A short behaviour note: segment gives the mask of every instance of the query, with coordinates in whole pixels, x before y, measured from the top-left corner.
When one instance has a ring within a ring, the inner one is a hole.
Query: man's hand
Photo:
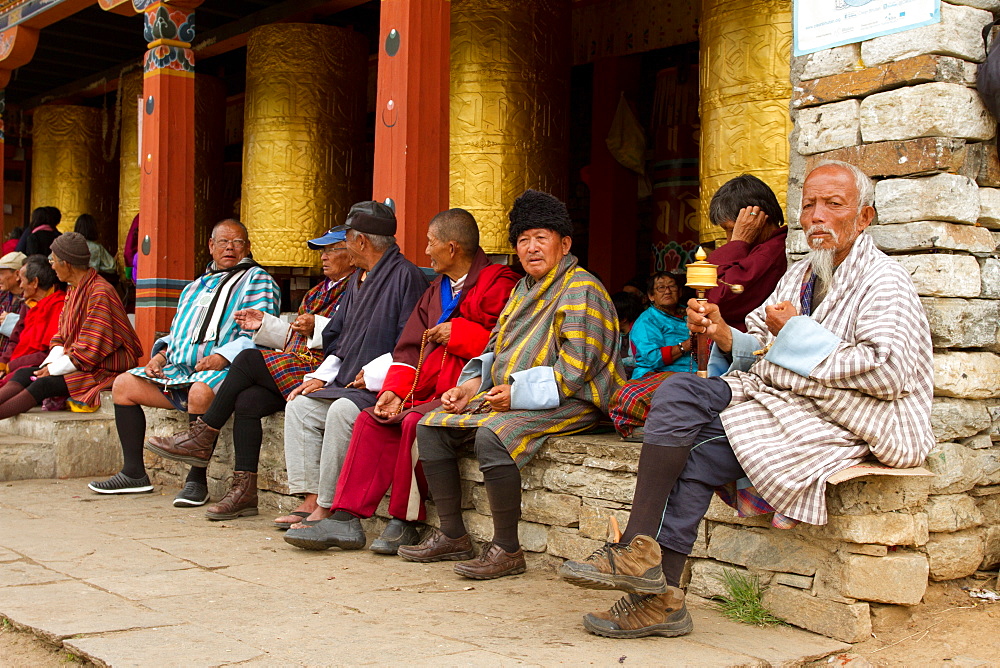
[[[734,226],[732,237],[732,241],[742,241],[752,245],[756,243],[769,218],[757,205],[752,207],[745,207],[741,209]]]
[[[258,309],[243,309],[234,313],[233,317],[236,322],[243,330],[252,331],[258,330],[262,325],[264,317],[264,313]]]
[[[292,330],[298,332],[307,337],[311,337],[313,333],[315,325],[315,314],[303,313],[296,318],[290,325]]]
[[[428,330],[428,340],[432,342],[447,346],[450,340],[451,330],[452,326],[450,322],[444,322]]]
[[[362,368],[358,373],[353,381],[346,385],[347,388],[366,389],[366,385],[364,377],[364,369]]]
[[[398,414],[403,403],[401,398],[391,390],[387,390],[380,395],[373,411],[377,417],[389,418]]]
[[[227,359],[218,353],[214,353],[198,361],[195,366],[195,371],[220,370],[225,369],[229,363]]]
[[[693,333],[706,333],[714,341],[721,351],[728,353],[732,348],[732,330],[722,317],[717,305],[706,302],[701,302],[696,299],[690,299],[688,303],[687,312],[688,329]]]
[[[157,354],[152,356],[144,369],[144,373],[148,376],[154,378],[164,378],[163,365],[165,359],[159,352]]]
[[[799,314],[796,307],[790,301],[784,301],[775,305],[769,305],[765,307],[765,323],[771,333],[776,336],[787,322],[793,317]]]
[[[0,324],[2,324],[6,318],[8,314],[8,312],[0,312]]]
[[[50,376],[48,366],[45,366],[37,370],[34,374],[33,374],[35,378],[41,378]]]
[[[288,402],[300,395],[308,395],[324,387],[327,384],[322,380],[313,378],[305,381],[297,387],[293,389],[288,398]]]
[[[495,386],[488,391],[484,398],[489,403],[491,411],[504,412],[510,410],[511,392],[511,384],[503,384]]]
[[[482,381],[481,377],[476,377],[466,381],[461,385],[450,389],[443,393],[441,398],[442,406],[447,412],[454,413],[461,413],[478,391]]]

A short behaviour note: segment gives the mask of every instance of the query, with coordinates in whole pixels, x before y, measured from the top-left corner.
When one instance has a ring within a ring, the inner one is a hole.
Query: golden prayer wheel
[[[723,183],[743,173],[751,173],[771,185],[783,207],[786,201],[789,158],[788,136],[793,128],[788,109],[791,95],[790,72],[792,33],[792,0],[703,0],[700,42],[700,108],[701,112],[700,179],[700,234],[702,242],[725,241],[725,232],[709,223],[708,213],[710,198]]]
[[[357,192],[358,163],[363,143],[368,66],[368,43],[362,35],[345,28],[308,24],[274,24],[253,29],[248,41],[243,153],[242,218],[250,231],[255,259],[265,266],[318,267],[318,256],[306,247],[305,241],[344,221]]]
[[[102,111],[96,108],[70,105],[49,105],[36,108],[33,119],[33,143],[31,205],[33,209],[42,206],[55,206],[61,211],[62,217],[59,227],[63,232],[72,230],[78,216],[86,212],[93,215],[102,231],[114,218],[114,199],[109,190],[109,166],[103,156]]]
[[[568,188],[568,118],[570,61],[570,0],[451,0],[450,169],[450,206],[464,208],[475,216],[480,229],[481,245],[488,254],[510,253],[507,215],[516,197],[528,188],[546,191],[565,201]]]
[[[222,198],[224,157],[226,100],[225,83],[220,79],[206,74],[195,74],[195,122],[194,205],[195,217],[194,222],[195,266],[196,272],[201,272],[210,260],[208,249],[208,239],[215,222],[230,216],[232,202],[225,202]],[[253,248],[255,257],[261,249]]]
[[[138,100],[143,94],[143,70],[139,68],[120,78],[118,93],[120,97],[121,118],[120,137],[119,201],[118,214],[118,237],[114,252],[121,259],[126,238],[133,219],[139,213],[141,188],[141,173],[139,165],[138,108]],[[106,243],[109,248],[113,245]]]

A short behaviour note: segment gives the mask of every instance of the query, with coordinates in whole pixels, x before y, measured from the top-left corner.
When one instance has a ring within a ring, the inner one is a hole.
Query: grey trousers
[[[331,506],[342,466],[350,443],[353,426],[361,410],[350,399],[316,399],[300,395],[287,404],[285,411],[285,454],[289,491],[294,494],[316,493],[318,505],[327,509]]]
[[[462,445],[473,441],[480,471],[499,466],[515,464],[513,459],[496,434],[488,428],[458,428],[418,425],[416,433],[420,461],[435,461],[457,459],[457,450]]]

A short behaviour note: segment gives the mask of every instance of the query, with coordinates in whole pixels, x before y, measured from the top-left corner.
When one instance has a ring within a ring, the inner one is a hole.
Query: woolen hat
[[[549,193],[529,189],[516,199],[508,215],[510,223],[509,230],[509,242],[512,247],[516,247],[518,238],[523,232],[533,229],[549,229],[563,237],[572,236],[573,232],[573,226],[565,204]]]
[[[320,250],[324,247],[339,242],[346,241],[346,225],[340,225],[330,229],[320,237],[313,239],[307,241],[307,246],[313,250]]]
[[[352,206],[348,214],[345,226],[359,232],[384,236],[395,236],[397,228],[397,223],[395,215],[392,209],[381,203],[373,201],[363,201]]]
[[[90,249],[84,236],[75,232],[67,232],[60,235],[53,240],[50,248],[52,253],[62,260],[72,265],[79,266],[88,266],[90,262],[91,256]]]
[[[0,257],[0,269],[7,269],[15,271],[19,270],[26,259],[26,254],[19,252],[13,251]]]

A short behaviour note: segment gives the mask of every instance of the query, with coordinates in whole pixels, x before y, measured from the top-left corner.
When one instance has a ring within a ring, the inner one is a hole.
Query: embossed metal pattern
[[[317,267],[316,253],[307,249],[305,241],[344,221],[352,200],[364,134],[364,118],[368,64],[368,47],[364,36],[347,29],[311,24],[279,24],[260,27],[251,32],[248,45],[244,130],[242,217],[251,232],[255,260],[266,266]]]
[[[60,209],[62,216],[59,228],[63,231],[72,230],[77,217],[84,212],[94,216],[100,229],[108,229],[107,224],[114,220],[114,203],[109,191],[115,184],[108,179],[108,166],[103,157],[101,127],[101,109],[70,105],[50,105],[36,108],[33,119],[33,151],[31,207],[54,206]]]
[[[120,258],[132,219],[140,212],[141,173],[138,161],[138,110],[137,99],[143,95],[143,76],[139,69],[120,77],[118,93],[121,97],[121,124],[119,186],[118,235],[116,252]]]
[[[742,173],[752,173],[769,184],[784,208],[787,190],[789,150],[788,139],[792,126],[789,114],[792,29],[791,0],[703,0],[700,55],[701,97],[701,200],[700,213],[702,242],[724,239],[724,233],[708,221],[708,205],[712,195],[726,181]]]
[[[568,187],[568,136],[570,45],[569,0],[452,0],[451,17],[450,154],[450,206],[468,209],[479,223],[482,248],[490,254],[509,253],[507,214],[515,198],[527,188],[540,189],[565,200]]]

